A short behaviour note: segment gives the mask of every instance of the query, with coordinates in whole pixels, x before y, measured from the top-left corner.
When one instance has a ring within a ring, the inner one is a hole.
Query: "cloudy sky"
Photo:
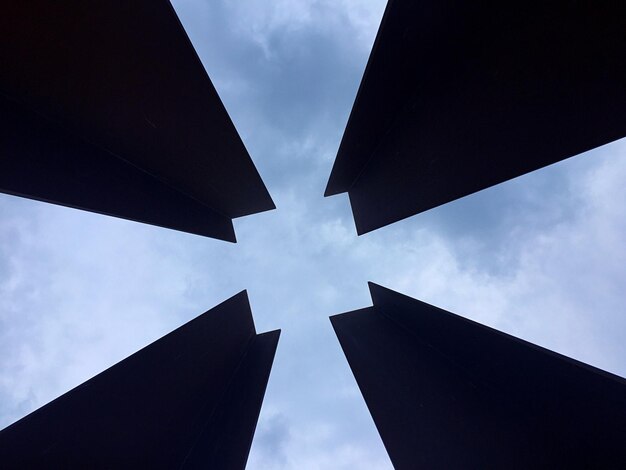
[[[322,195],[384,7],[382,0],[174,0],[175,7],[279,209],[236,220],[237,245],[0,194],[0,429],[243,289],[248,290],[258,332],[281,327],[283,331],[249,461],[249,469],[385,469],[392,468],[327,318],[332,314],[371,305],[366,282],[370,280],[626,377],[626,248],[626,142],[622,140],[357,238],[346,195],[323,199]]]

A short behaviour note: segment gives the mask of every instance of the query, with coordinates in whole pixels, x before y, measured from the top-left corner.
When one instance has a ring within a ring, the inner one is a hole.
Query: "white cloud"
[[[0,426],[9,423],[240,290],[248,288],[258,331],[281,327],[283,331],[250,460],[250,468],[390,468],[389,460],[328,321],[329,315],[370,305],[366,281],[373,281],[626,376],[626,350],[620,333],[625,328],[626,226],[626,145],[623,141],[358,238],[345,197],[321,198],[338,141],[382,12],[383,2],[331,1],[260,2],[205,2],[182,0],[174,2],[212,77],[219,76],[218,88],[267,183],[279,210],[235,220],[239,243],[235,245],[5,196],[0,199]],[[284,60],[294,51],[273,47],[272,38],[295,40],[302,31],[323,37],[322,45],[333,44],[337,60],[329,64],[322,55],[310,56],[317,68],[332,67],[310,80],[305,88],[279,94],[286,85],[310,73],[301,62]],[[266,44],[265,54],[245,48],[251,43]],[[283,64],[268,72],[268,61]],[[473,214],[460,222],[459,213]]]
[[[405,253],[413,252],[403,263],[403,269],[393,263],[382,277],[391,287],[571,356],[622,375],[626,375],[626,349],[613,333],[625,329],[623,289],[626,282],[626,255],[622,247],[626,245],[626,187],[626,141],[620,141],[587,154],[489,190],[495,200],[511,186],[515,185],[520,198],[526,199],[524,187],[531,186],[547,172],[558,173],[569,182],[562,192],[576,195],[574,208],[567,219],[558,219],[550,224],[532,224],[529,220],[549,219],[556,208],[548,206],[539,210],[530,202],[511,222],[508,229],[500,234],[507,252],[505,257],[474,256],[467,247],[461,252],[456,249],[455,240],[434,238],[415,245],[423,248],[424,253],[403,246]],[[551,202],[560,195],[543,193],[547,204]],[[404,231],[417,222],[416,218],[405,223]],[[493,263],[502,265],[494,274]],[[464,203],[473,204],[471,195]],[[394,253],[395,259],[400,259],[399,253]],[[386,235],[391,238],[394,228]],[[467,256],[472,262],[463,261]]]
[[[508,256],[496,259],[471,255],[474,246],[480,252],[480,239],[459,249],[455,241],[467,236],[451,237],[423,224],[421,215],[357,239],[345,198],[324,199],[309,192],[308,185],[274,193],[280,210],[237,220],[238,246],[9,197],[2,197],[2,323],[12,328],[3,330],[3,358],[0,362],[0,393],[3,397],[2,419],[5,424],[71,387],[242,288],[248,288],[258,329],[284,328],[251,458],[251,468],[345,468],[357,466],[388,468],[388,460],[326,317],[370,304],[365,281],[371,280],[617,373],[625,374],[626,355],[619,333],[624,328],[622,289],[626,278],[624,213],[626,160],[623,141],[597,151],[593,159],[584,156],[489,190],[495,198],[512,187],[522,201],[528,201],[524,188],[552,170],[569,181],[561,191],[578,194],[577,205],[569,217],[547,224],[526,224],[527,218],[542,219],[533,203],[521,204],[517,222],[498,234],[507,247]],[[511,264],[508,269],[493,269],[493,263]],[[463,204],[480,204],[471,197]]]
[[[347,31],[351,36],[351,46],[362,48],[369,52],[386,2],[379,0],[366,2],[350,0],[278,0],[271,2],[260,0],[248,0],[244,1],[231,1],[226,3],[232,18],[236,19],[235,26],[238,33],[249,36],[261,47],[267,59],[276,59],[271,43],[272,37],[276,35],[285,35],[304,30],[316,30],[326,34],[333,34],[342,39]]]

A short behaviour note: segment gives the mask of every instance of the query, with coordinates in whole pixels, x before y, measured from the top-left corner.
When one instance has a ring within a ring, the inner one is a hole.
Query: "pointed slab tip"
[[[359,203],[353,192],[348,192],[348,198],[350,202],[351,211],[353,215],[357,236],[361,236],[374,231],[388,226],[409,218],[414,214],[407,215],[392,221],[388,221],[384,223],[380,223],[377,221],[373,221],[371,215],[372,209]]]
[[[324,197],[328,197],[340,194],[345,192],[347,191],[337,190],[334,186],[334,184],[332,184],[332,176],[327,183],[327,185],[324,192]]]
[[[329,316],[329,319],[334,327],[336,322],[340,321],[341,317],[347,316],[351,316],[353,314],[357,314],[360,312],[368,311],[372,310],[375,305],[375,301],[371,306],[365,307],[359,309],[347,311],[339,313]],[[373,291],[379,288],[384,289],[385,288],[371,281],[367,281],[369,292],[370,290],[370,296],[373,300]]]
[[[355,200],[352,194],[348,191],[348,198],[357,234],[357,236],[361,236],[382,227],[376,227],[368,223],[367,217],[364,217],[364,212],[357,209]]]

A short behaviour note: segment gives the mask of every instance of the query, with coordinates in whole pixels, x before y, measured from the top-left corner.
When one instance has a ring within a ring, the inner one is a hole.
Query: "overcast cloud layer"
[[[228,1],[175,0],[174,5],[279,209],[236,220],[236,245],[0,194],[0,429],[241,290],[248,290],[258,332],[281,327],[283,331],[249,462],[252,469],[317,469],[392,468],[328,320],[329,315],[370,305],[368,279],[625,377],[626,373],[625,315],[626,259],[626,140],[617,142],[360,237],[356,233],[346,196],[321,197],[384,7],[384,1],[331,0]]]

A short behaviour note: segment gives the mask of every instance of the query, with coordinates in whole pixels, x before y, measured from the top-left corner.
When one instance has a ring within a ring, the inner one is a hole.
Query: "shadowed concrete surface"
[[[326,196],[348,192],[359,235],[626,136],[626,63],[623,59],[626,54],[626,5],[619,2],[560,1],[529,5],[517,2],[490,2],[389,0],[327,186]]]
[[[165,0],[128,2],[35,1],[14,2],[4,8],[0,23],[2,38],[0,45],[0,109],[3,120],[0,167],[0,191],[235,242],[231,219],[275,208],[272,200],[194,49],[169,2]]]
[[[472,321],[374,284],[369,284],[374,306],[331,317],[332,324],[394,466],[399,469],[429,468],[624,468],[626,461],[626,380]]]
[[[13,424],[0,432],[0,460],[4,468],[223,468],[244,469],[246,463],[279,337],[280,330],[256,335],[246,291],[243,291]]]

